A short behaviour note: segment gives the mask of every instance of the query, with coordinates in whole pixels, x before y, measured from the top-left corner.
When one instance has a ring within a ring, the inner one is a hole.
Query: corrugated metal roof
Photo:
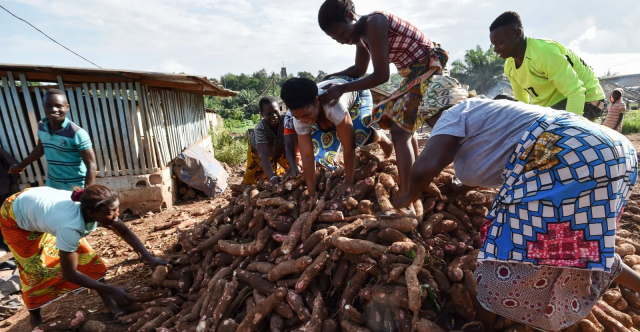
[[[8,64],[0,63],[0,77],[8,71],[13,72],[15,77],[19,74],[25,74],[27,81],[46,82],[57,82],[57,76],[61,76],[63,81],[68,84],[81,83],[104,83],[137,82],[154,88],[167,89],[204,95],[227,97],[237,95],[236,91],[226,89],[216,83],[211,81],[204,76],[199,76],[183,74],[111,69],[65,67],[42,65],[18,64]]]

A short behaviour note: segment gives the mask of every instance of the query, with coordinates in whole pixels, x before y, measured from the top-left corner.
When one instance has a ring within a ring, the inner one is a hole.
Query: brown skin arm
[[[326,80],[336,76],[346,76],[355,78],[359,78],[365,75],[369,65],[370,59],[369,53],[365,47],[360,43],[356,43],[356,56],[354,65],[342,71],[327,75],[322,80]]]
[[[395,208],[402,208],[407,206],[417,198],[420,193],[426,189],[433,180],[445,167],[453,162],[457,150],[458,142],[458,137],[447,135],[437,135],[429,139],[425,148],[417,159],[412,168],[410,178],[410,187],[408,192],[392,202]]]
[[[389,64],[389,42],[388,37],[389,23],[387,18],[382,15],[374,15],[367,19],[366,30],[366,39],[368,40],[370,51],[370,58],[374,68],[373,73],[360,80],[340,85],[333,86],[328,89],[326,93],[320,96],[320,102],[325,103],[332,101],[337,101],[343,93],[369,89],[385,83],[389,80],[390,73]],[[366,49],[359,42],[355,67],[361,70],[364,68],[365,72],[368,67],[369,59],[364,60],[364,55],[362,59],[357,55],[361,48],[366,53]],[[356,77],[361,77],[362,75]]]
[[[345,166],[345,184],[350,186],[354,184],[355,170],[355,150],[356,146],[355,139],[355,134],[351,118],[348,112],[342,122],[336,126],[336,133],[344,149],[343,153]]]
[[[289,169],[288,175],[295,176],[299,174],[299,171],[296,158],[297,135],[290,134],[284,136],[285,142],[285,150],[286,158],[288,162],[290,168]]]
[[[313,152],[313,146],[311,137],[310,133],[305,135],[298,135],[298,139],[299,147],[302,159],[303,169],[305,180],[307,185],[307,189],[310,197],[314,197],[316,193],[315,180],[315,160]]]
[[[79,286],[95,290],[102,294],[107,294],[120,306],[125,306],[133,302],[133,298],[127,294],[124,289],[99,282],[82,273],[77,270],[78,260],[78,256],[77,252],[67,252],[60,250],[59,253],[61,269],[62,269],[63,278],[68,281]]]
[[[10,167],[8,173],[11,174],[19,174],[23,172],[26,167],[41,158],[44,154],[44,149],[42,144],[39,140],[37,144],[34,148],[30,154],[23,160],[19,163]]]
[[[258,144],[257,145],[257,150],[263,170],[264,171],[268,181],[270,181],[272,177],[276,175],[269,160],[270,160],[270,155],[269,148],[268,144],[260,143]]]
[[[80,151],[80,155],[87,169],[85,180],[85,187],[86,187],[94,183],[95,181],[97,170],[96,157],[93,148]]]
[[[159,265],[166,265],[169,263],[167,261],[154,256],[149,252],[139,239],[126,225],[122,220],[118,218],[112,225],[107,227],[110,229],[126,242],[134,251],[138,253],[141,258],[149,264],[152,270]]]

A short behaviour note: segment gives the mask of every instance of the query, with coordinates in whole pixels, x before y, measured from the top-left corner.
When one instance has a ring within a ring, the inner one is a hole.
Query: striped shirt
[[[285,147],[284,136],[284,117],[279,115],[279,125],[277,135],[272,130],[264,118],[256,125],[250,137],[250,142],[252,147],[257,150],[258,144],[267,144],[269,148],[269,152],[271,156],[278,156],[282,154]]]
[[[388,34],[389,42],[389,62],[394,63],[399,71],[408,67],[412,64],[424,59],[431,53],[432,44],[431,40],[424,35],[416,26],[396,16],[386,12],[376,11],[368,15],[368,17],[377,14],[384,15],[389,21],[389,30]],[[370,53],[369,48],[363,38],[361,41],[362,44]]]
[[[47,158],[48,169],[46,185],[57,189],[66,190],[72,190],[73,186],[84,187],[85,178],[87,170],[79,152],[92,148],[92,143],[87,132],[68,119],[65,119],[60,130],[53,133],[49,133],[48,119],[44,118],[38,125],[38,137],[44,148],[45,157]]]

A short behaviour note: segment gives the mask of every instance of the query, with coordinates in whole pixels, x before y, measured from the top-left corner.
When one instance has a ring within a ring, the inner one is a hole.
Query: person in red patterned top
[[[409,187],[409,175],[417,154],[417,142],[412,138],[413,132],[422,126],[423,122],[418,110],[423,103],[423,96],[433,76],[441,74],[448,60],[448,54],[438,44],[434,43],[412,24],[392,14],[377,11],[365,16],[358,16],[355,12],[355,6],[351,0],[326,0],[319,9],[318,19],[320,27],[326,34],[341,44],[356,45],[356,59],[354,65],[344,70],[327,76],[327,78],[339,75],[364,78],[345,84],[332,86],[320,98],[323,103],[335,103],[343,93],[373,88],[388,81],[390,76],[389,63],[394,63],[400,75],[405,78],[398,89],[388,98],[379,103],[372,111],[373,123],[377,123],[381,128],[390,130],[395,151],[400,179],[399,184],[400,194],[405,193]],[[365,77],[370,61],[374,68],[373,73]]]

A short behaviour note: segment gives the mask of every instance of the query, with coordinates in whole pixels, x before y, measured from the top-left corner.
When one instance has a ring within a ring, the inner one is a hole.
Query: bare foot
[[[376,136],[375,140],[383,151],[385,158],[389,158],[393,152],[393,146],[391,142],[386,135],[380,130],[375,130],[374,132]]]

